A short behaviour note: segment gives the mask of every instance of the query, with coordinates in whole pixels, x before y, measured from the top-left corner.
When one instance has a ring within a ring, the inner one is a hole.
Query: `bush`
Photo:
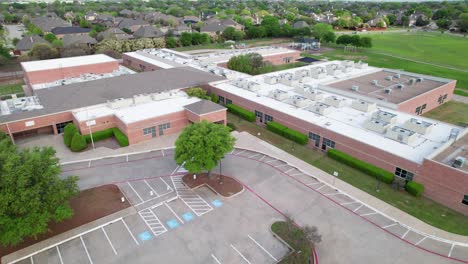
[[[68,147],[70,147],[72,142],[72,140],[75,134],[78,133],[78,129],[77,128],[73,123],[68,123],[64,128],[64,134],[63,136],[64,140],[64,144]]]
[[[409,181],[405,186],[405,190],[412,195],[417,197],[421,196],[424,191],[424,185],[421,184],[413,181]]]
[[[374,177],[383,182],[388,183],[392,183],[394,178],[394,174],[383,169],[370,164],[355,158],[347,154],[342,152],[335,149],[329,149],[328,152],[328,156],[331,158],[341,162],[345,164],[361,171]]]
[[[228,111],[250,122],[254,122],[256,119],[255,113],[249,111],[236,105],[232,104],[228,104],[226,107],[228,108]]]
[[[109,128],[101,131],[93,132],[92,134],[92,138],[94,142],[95,142],[109,138],[113,136],[113,128]],[[91,136],[89,133],[88,135],[84,135],[85,139],[88,144],[92,142],[91,140]]]
[[[115,138],[121,147],[125,147],[129,145],[129,142],[127,136],[117,128],[112,128],[113,134]]]
[[[211,101],[215,103],[219,103],[219,98],[216,94],[212,93],[211,92],[210,98],[211,96]]]
[[[236,126],[232,123],[227,123],[227,127],[231,130],[229,131],[233,131],[236,130]]]
[[[288,128],[288,127],[273,121],[271,121],[267,123],[267,129],[271,131],[295,142],[302,145],[306,145],[308,142],[308,136],[298,131]]]
[[[82,135],[77,132],[76,132],[73,137],[71,142],[71,146],[70,147],[73,152],[78,152],[84,150],[87,146],[86,140],[85,139]]]

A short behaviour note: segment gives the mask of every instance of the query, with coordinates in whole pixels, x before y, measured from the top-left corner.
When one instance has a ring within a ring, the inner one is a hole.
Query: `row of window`
[[[417,107],[415,112],[417,115],[421,115],[422,114],[424,109],[425,109],[427,105],[426,104],[422,104],[424,105]]]
[[[255,114],[257,118],[258,121],[262,123],[266,123],[265,124],[269,122],[274,120],[273,117],[267,114],[263,114],[262,112],[255,110]]]
[[[156,126],[151,126],[153,127],[144,128],[143,130],[143,134],[144,136],[148,135],[152,135],[152,137],[156,137],[157,136],[156,131]],[[165,130],[170,128],[170,122],[158,125],[159,135],[160,136],[164,135],[164,132]]]

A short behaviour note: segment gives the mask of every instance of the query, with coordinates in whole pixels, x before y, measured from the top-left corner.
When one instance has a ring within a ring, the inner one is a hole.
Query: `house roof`
[[[118,28],[110,28],[98,34],[98,39],[102,39],[106,38],[115,37],[115,39],[119,40],[123,40],[133,38],[131,37],[133,36],[129,35],[120,29]]]
[[[295,29],[300,28],[309,27],[309,25],[304,21],[298,21],[293,24],[293,28],[297,28]]]
[[[133,34],[135,37],[144,38],[152,38],[163,37],[165,34],[159,29],[155,27],[151,26],[142,26]]]
[[[92,30],[88,28],[84,28],[78,27],[70,26],[68,27],[57,27],[51,30],[52,33],[57,35],[72,34],[79,34],[88,33]]]
[[[65,47],[76,44],[95,44],[97,43],[96,39],[93,38],[88,35],[65,35],[62,40]]]
[[[52,87],[45,89],[36,90],[36,94],[44,108],[36,110],[15,113],[8,115],[0,116],[0,123],[23,119],[81,108],[104,103],[119,98],[131,98],[135,95],[144,94],[148,94],[185,88],[204,85],[211,82],[223,80],[225,78],[189,67],[180,67],[176,68],[125,75],[116,77]]]
[[[35,17],[37,18],[33,18],[29,21],[35,25],[45,32],[51,32],[52,29],[59,27],[70,27],[70,24],[62,19],[57,17]]]
[[[49,42],[48,42],[41,37],[37,35],[32,35],[30,36],[26,36],[22,39],[16,44],[16,49],[21,51],[30,50],[33,46],[35,44],[40,43],[49,44]]]
[[[118,24],[118,28],[122,29],[126,28],[130,29],[129,28],[133,26],[138,26],[149,25],[149,23],[145,21],[140,19],[135,19],[125,18],[119,23]]]
[[[196,114],[199,115],[209,114],[210,113],[215,112],[226,109],[226,108],[218,104],[212,102],[208,100],[203,100],[184,106],[184,108],[191,112]]]

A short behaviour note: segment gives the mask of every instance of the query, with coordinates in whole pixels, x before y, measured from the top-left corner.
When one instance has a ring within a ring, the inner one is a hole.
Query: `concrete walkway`
[[[468,104],[468,97],[464,96],[462,96],[454,94],[453,96],[453,100],[458,102],[462,102],[463,103]]]
[[[424,233],[444,239],[462,243],[468,243],[468,236],[457,235],[437,228],[427,224],[416,218],[349,184],[321,170],[258,138],[245,132],[233,132],[233,136],[237,137],[236,147],[260,152],[284,161],[316,177],[321,181],[329,183],[344,192],[378,210],[388,216],[407,226],[411,227]],[[124,148],[114,150],[106,148],[97,148],[95,151],[91,150],[79,153],[73,153],[64,146],[61,135],[55,136],[35,137],[28,141],[18,142],[19,148],[38,146],[53,146],[57,151],[57,155],[62,163],[84,160],[94,159],[111,156],[116,156],[136,152],[142,152],[173,147],[179,134],[175,134],[165,136]]]

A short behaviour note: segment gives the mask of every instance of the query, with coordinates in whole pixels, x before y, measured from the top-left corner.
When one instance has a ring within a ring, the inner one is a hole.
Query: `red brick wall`
[[[27,72],[25,70],[25,79],[28,84],[37,84],[51,82],[61,79],[74,77],[78,77],[82,74],[87,73],[96,73],[94,74],[109,73],[118,69],[118,61],[114,61],[110,62],[100,63],[90,65],[86,65],[73,67],[66,67],[59,69],[44,70]]]
[[[110,128],[116,127],[117,125],[116,119],[114,115],[109,115],[111,116],[107,116],[94,119],[96,121],[96,125],[91,126],[91,131],[94,132],[101,131]],[[74,120],[74,122],[77,126],[80,132],[80,133],[84,135],[89,134],[89,129],[87,125],[86,126],[86,121],[82,122],[78,122],[77,120]]]
[[[464,195],[468,195],[468,174],[462,171],[432,160],[425,160],[423,164],[422,172],[414,178],[414,180],[423,184],[425,188],[424,195],[444,205],[460,212],[468,216],[468,206],[461,203],[463,199]]]
[[[216,122],[223,121],[224,125],[228,124],[227,123],[227,109],[215,112],[202,115],[200,116],[201,120],[206,120],[210,122]]]
[[[126,54],[123,54],[122,58],[123,60],[123,65],[127,67],[132,68],[136,70],[147,71],[153,71],[161,69],[161,68],[156,66],[152,64],[136,58],[130,56]]]
[[[452,99],[454,90],[456,85],[456,81],[453,81],[440,87],[410,99],[398,105],[398,110],[412,114],[416,114],[415,112],[416,108],[426,103],[426,107],[422,113],[425,113],[439,106],[440,106],[438,100],[440,96],[448,95],[444,102],[448,102]]]
[[[286,64],[284,60],[284,58],[290,57],[291,58],[290,63],[294,63],[295,61],[301,57],[299,51],[295,51],[290,53],[284,54],[280,54],[268,56],[264,56],[263,59],[273,64],[273,65],[277,65]],[[221,63],[217,65],[225,68],[227,68],[227,61],[226,63]]]

